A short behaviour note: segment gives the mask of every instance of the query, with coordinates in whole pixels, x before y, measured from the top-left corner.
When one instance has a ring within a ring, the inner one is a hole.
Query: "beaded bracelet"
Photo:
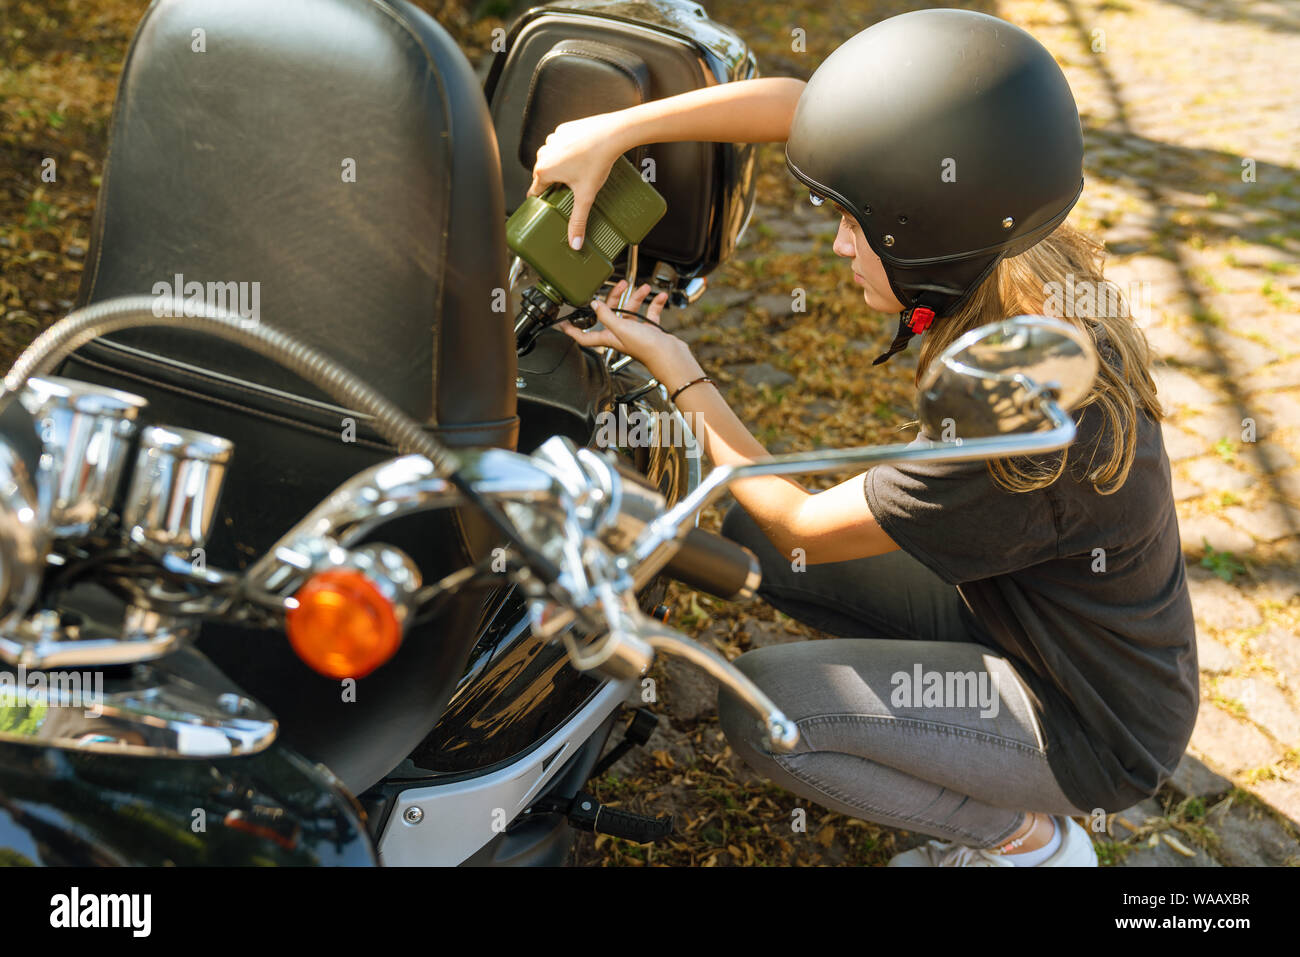
[[[686,389],[695,384],[702,382],[714,382],[709,376],[704,375],[689,382],[677,389],[670,397],[670,402],[675,402],[678,396]]]

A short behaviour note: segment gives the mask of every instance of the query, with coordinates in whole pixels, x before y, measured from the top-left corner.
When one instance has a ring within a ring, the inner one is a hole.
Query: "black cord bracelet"
[[[670,396],[670,402],[675,402],[678,396],[686,389],[695,384],[702,382],[714,382],[709,376],[705,375],[692,380],[679,388]]]

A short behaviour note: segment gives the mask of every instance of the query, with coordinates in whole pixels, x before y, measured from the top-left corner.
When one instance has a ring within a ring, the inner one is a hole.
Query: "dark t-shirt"
[[[1100,438],[1101,411],[1095,406],[1073,413],[1080,432],[1069,450],[1066,472],[1047,488],[1016,494],[995,483],[985,462],[873,467],[866,475],[864,489],[869,508],[884,531],[901,547],[957,589],[992,637],[994,649],[1011,659],[1030,688],[1032,701],[1047,738],[1049,763],[1064,793],[1082,810],[1120,811],[1148,797],[1172,774],[1191,735],[1200,699],[1194,625],[1171,486],[1170,469],[1159,425],[1140,410],[1135,461],[1123,487],[1111,495],[1098,494],[1086,477],[1086,467]]]

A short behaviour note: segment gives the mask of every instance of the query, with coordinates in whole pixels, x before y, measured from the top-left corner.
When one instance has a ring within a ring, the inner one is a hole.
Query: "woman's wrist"
[[[642,108],[645,104],[626,108],[607,114],[613,124],[611,140],[615,147],[617,157],[646,143],[644,138],[645,114]]]
[[[673,345],[661,352],[653,366],[646,364],[653,377],[668,389],[670,393],[689,381],[704,374],[704,371],[690,350],[689,345],[683,341],[673,337]]]

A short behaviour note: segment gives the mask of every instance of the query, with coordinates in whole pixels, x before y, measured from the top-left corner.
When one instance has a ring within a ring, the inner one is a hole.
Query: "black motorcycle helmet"
[[[1051,54],[1029,33],[993,16],[966,10],[932,9],[903,14],[878,22],[842,44],[815,70],[797,104],[785,153],[790,172],[810,188],[815,206],[832,199],[857,220],[884,268],[896,297],[903,305],[897,338],[877,364],[904,348],[912,336],[960,308],[1003,257],[1017,255],[1046,237],[1064,220],[1082,191],[1082,133],[1076,105],[1067,81]]]

